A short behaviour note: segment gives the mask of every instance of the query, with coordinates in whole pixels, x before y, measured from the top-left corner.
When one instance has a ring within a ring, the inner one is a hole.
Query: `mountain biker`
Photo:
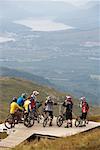
[[[83,121],[83,125],[85,126],[85,122],[87,115],[87,114],[89,110],[89,106],[87,102],[85,97],[81,97],[80,100],[81,100],[80,104],[81,110],[82,113],[80,117]]]
[[[58,103],[54,103],[53,98],[50,96],[49,95],[46,99],[45,104],[45,110],[44,111],[46,116],[48,112],[49,114],[50,118],[51,117],[49,126],[52,126],[53,114],[53,106],[57,104]]]
[[[26,93],[22,93],[21,95],[17,100],[17,104],[22,107],[23,107],[25,99],[26,99]]]
[[[31,97],[29,96],[24,102],[24,109],[26,113],[29,113],[31,110]]]
[[[14,96],[11,102],[12,104],[12,102],[16,102],[17,104],[17,98],[18,97]]]
[[[33,91],[31,95],[31,107],[32,109],[36,109],[37,97],[39,94],[39,92],[37,91]]]
[[[39,115],[40,114],[38,108],[42,105],[37,99],[38,94],[39,96],[39,92],[37,91],[33,91],[30,97],[31,97],[30,101],[31,99],[31,108],[34,115],[36,121],[38,119]]]
[[[66,116],[66,120],[67,126],[66,124],[65,128],[68,128],[68,124],[69,122],[67,121],[70,121],[70,127],[72,127],[72,112],[73,106],[72,97],[70,96],[66,96],[65,100],[63,104],[63,105],[66,109],[66,113],[65,111]]]
[[[24,109],[17,104],[17,98],[15,97],[14,96],[13,100],[10,105],[10,113],[13,119],[16,115],[19,121],[20,119],[20,114],[18,110],[19,110],[23,111]]]

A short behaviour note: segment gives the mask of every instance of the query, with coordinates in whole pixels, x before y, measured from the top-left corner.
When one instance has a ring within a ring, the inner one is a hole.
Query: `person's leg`
[[[49,126],[52,126],[53,115],[53,111],[50,111],[49,114],[50,118],[50,122]]]
[[[87,113],[83,113],[83,126],[86,126],[85,122]]]
[[[66,123],[65,128],[68,128],[68,112],[66,110]]]
[[[18,122],[22,122],[22,111],[18,111],[20,110],[16,111],[15,115],[16,117]]]
[[[70,127],[72,127],[72,112],[70,112],[69,115],[69,122],[70,120],[69,124],[70,122]]]

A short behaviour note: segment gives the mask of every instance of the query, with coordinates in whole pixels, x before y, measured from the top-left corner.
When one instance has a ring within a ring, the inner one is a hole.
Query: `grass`
[[[100,122],[100,115],[96,115],[92,116],[89,116],[88,120],[98,122]]]
[[[35,83],[21,79],[15,78],[2,77],[1,79],[0,77],[0,119],[4,119],[9,111],[9,105],[12,100],[12,97],[15,96],[19,97],[21,94],[22,93],[27,92],[25,93],[31,94],[33,90],[38,90],[40,94],[39,93],[38,99],[41,101],[45,101],[45,99],[47,95],[51,95],[52,94],[55,98],[56,96],[56,99],[60,98],[60,96],[64,96],[64,94],[56,91],[56,90],[53,89],[45,86],[41,86]]]
[[[18,146],[17,146],[11,150],[27,150],[25,149],[30,150],[100,150],[100,128],[98,128],[87,132],[78,134],[73,136],[68,137],[54,140],[42,139],[38,142],[36,140],[31,142],[26,141]]]
[[[7,133],[5,132],[0,132],[0,139],[5,139],[7,137]]]

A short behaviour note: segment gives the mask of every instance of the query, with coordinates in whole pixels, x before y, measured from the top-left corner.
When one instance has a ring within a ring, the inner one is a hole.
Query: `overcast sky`
[[[64,2],[69,2],[69,3],[75,4],[75,5],[81,5],[81,4],[87,3],[88,1],[99,1],[100,2],[100,0],[12,0],[12,1],[64,1]],[[5,1],[9,1],[9,0],[5,0]],[[0,0],[1,2],[2,0]],[[4,1],[4,0],[3,1]]]

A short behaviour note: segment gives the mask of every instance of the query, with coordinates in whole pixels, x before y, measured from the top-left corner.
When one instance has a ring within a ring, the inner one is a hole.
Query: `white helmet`
[[[22,93],[21,96],[22,98],[26,99],[27,94],[26,93]]]
[[[51,100],[51,96],[47,96],[46,98],[47,100]]]
[[[86,102],[86,98],[85,97],[81,97],[80,99],[82,102]]]
[[[33,95],[37,96],[38,94],[39,96],[39,92],[37,91],[33,91]]]
[[[69,94],[68,96],[66,96],[67,101],[68,100],[72,100],[72,98]]]

